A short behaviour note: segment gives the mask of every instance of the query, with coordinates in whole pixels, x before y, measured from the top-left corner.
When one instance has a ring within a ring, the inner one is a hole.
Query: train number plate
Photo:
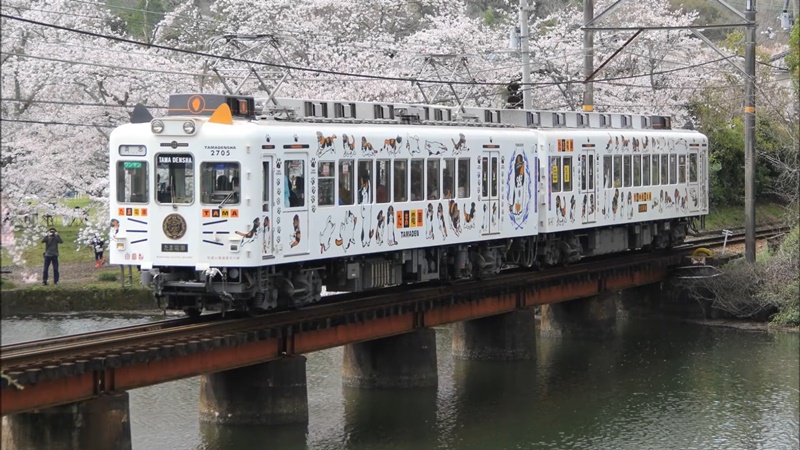
[[[188,244],[171,244],[167,243],[165,244],[161,244],[161,251],[164,252],[188,252]]]

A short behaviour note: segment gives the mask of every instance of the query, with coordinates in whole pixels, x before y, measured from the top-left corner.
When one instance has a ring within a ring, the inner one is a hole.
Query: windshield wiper
[[[234,195],[235,191],[231,191],[221,202],[218,206],[218,209],[224,208],[223,207],[230,198]]]

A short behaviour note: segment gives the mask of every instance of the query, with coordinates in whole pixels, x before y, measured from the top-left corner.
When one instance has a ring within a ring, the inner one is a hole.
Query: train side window
[[[318,168],[319,192],[319,206],[330,206],[335,204],[335,161],[318,161]]]
[[[372,166],[373,160],[358,160],[358,179],[359,183],[358,188],[358,204],[367,204],[372,203],[372,186],[373,188],[372,177],[373,173]]]
[[[488,179],[489,167],[489,158],[485,156],[481,158],[481,184],[482,198],[489,198],[489,183]]]
[[[408,160],[394,160],[394,183],[393,190],[394,202],[406,202],[408,199]]]
[[[354,181],[353,175],[354,169],[353,164],[353,160],[341,160],[339,163],[339,205],[352,205],[354,201],[353,199]]]
[[[581,172],[580,181],[580,190],[584,192],[587,188],[587,177],[588,173],[587,168],[587,155],[581,155],[579,160],[580,174]]]
[[[492,197],[495,198],[498,196],[498,188],[499,184],[498,171],[499,173],[498,158],[496,157],[492,157],[491,175],[492,179]]]
[[[595,175],[594,170],[595,172],[595,155],[590,153],[588,163],[588,176],[587,174],[589,189],[593,191],[595,188],[595,180],[594,182]]]
[[[613,187],[612,180],[612,173],[613,168],[612,161],[612,156],[603,156],[603,188],[606,189]]]
[[[652,185],[656,186],[660,184],[659,177],[659,155],[653,155],[652,158],[652,173],[651,171],[652,177]]]
[[[301,207],[305,206],[305,161],[301,160],[286,160],[284,163],[284,184],[286,191],[284,194],[286,207]]]
[[[262,187],[262,212],[268,212],[270,208],[270,189],[273,187],[270,181],[271,175],[270,161],[262,161],[262,178],[263,182]]]
[[[466,158],[462,158],[458,160],[458,198],[465,198],[470,197],[470,160]]]
[[[561,170],[561,157],[550,157],[551,173],[551,192],[560,192],[561,190],[560,176]]]
[[[420,159],[411,159],[411,201],[417,201],[424,200],[424,191],[423,189],[424,185],[423,181],[424,171],[424,160]]]
[[[698,158],[696,153],[689,154],[689,182],[694,183],[698,182]]]
[[[160,154],[156,156],[157,165],[156,168],[156,175],[158,187],[158,192],[157,199],[158,203],[173,204],[191,204],[194,200],[194,163],[193,155],[189,154]]]
[[[391,189],[391,160],[377,160],[376,185],[376,203],[389,203],[389,193]]]
[[[677,158],[675,154],[671,154],[669,157],[669,184],[677,184]]]
[[[642,185],[641,180],[641,155],[633,155],[633,186],[638,187]]]
[[[239,204],[241,191],[240,180],[240,164],[233,162],[205,162],[200,165],[200,181],[201,203],[206,204],[218,204],[224,201],[227,204]]]
[[[651,170],[651,165],[650,163],[651,159],[650,155],[643,155],[643,161],[642,176],[643,180],[642,185],[645,186],[650,186]]]
[[[563,166],[563,178],[562,176],[563,184],[563,189],[565,192],[572,191],[572,161],[572,157],[564,157],[562,162]]]
[[[455,174],[456,166],[455,159],[444,159],[442,169],[442,188],[445,200],[455,198]]]
[[[148,189],[148,163],[144,161],[117,161],[117,202],[122,203],[140,203],[145,204],[149,202]]]
[[[669,184],[669,162],[668,160],[669,156],[665,154],[661,154],[661,185],[665,185]]]
[[[613,168],[614,174],[613,183],[613,187],[617,188],[621,187],[622,177],[622,157],[619,155],[614,156],[614,161]]]
[[[440,160],[436,159],[427,159],[427,175],[426,190],[428,200],[438,200],[440,197]]]
[[[678,160],[678,183],[682,184],[686,183],[686,155],[679,155]]]
[[[632,172],[631,155],[625,155],[623,158],[623,177],[624,187],[632,187]]]

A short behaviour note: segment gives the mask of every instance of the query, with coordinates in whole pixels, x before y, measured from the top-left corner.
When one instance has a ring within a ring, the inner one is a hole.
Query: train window
[[[145,204],[149,202],[148,189],[148,163],[144,161],[117,161],[117,202],[122,203],[143,203]]]
[[[661,154],[661,185],[665,185],[669,184],[669,164],[668,160],[669,156],[665,154]]]
[[[408,160],[394,160],[394,177],[393,194],[395,202],[404,202],[408,200]]]
[[[671,154],[669,157],[669,184],[677,184],[677,158],[675,154]]]
[[[594,172],[595,168],[595,155],[590,153],[588,163],[588,172],[587,176],[589,189],[593,191],[595,188],[595,176]]]
[[[420,159],[411,159],[411,201],[415,201],[424,200],[423,194],[424,194],[423,190],[424,160]]]
[[[638,187],[642,185],[641,180],[641,155],[633,155],[633,186]]]
[[[499,169],[498,162],[498,157],[492,157],[492,169],[491,173],[492,181],[492,197],[495,198],[498,196],[498,187],[499,183],[498,174]]]
[[[159,154],[156,158],[157,162],[156,177],[158,188],[158,192],[157,199],[158,203],[189,204],[194,201],[194,173],[193,156],[190,154]]]
[[[631,155],[625,155],[623,158],[623,177],[624,187],[632,187],[632,172]]]
[[[318,161],[319,204],[321,206],[330,206],[335,204],[335,162],[331,161]]]
[[[224,201],[225,204],[239,204],[241,188],[240,183],[240,164],[232,162],[203,162],[200,167],[200,181],[201,203],[208,204],[218,204]]]
[[[376,203],[389,203],[389,194],[391,187],[390,183],[391,181],[391,161],[387,160],[377,160],[376,185]]]
[[[603,161],[603,188],[606,189],[613,187],[612,180],[612,168],[613,170],[612,161],[612,156],[604,156]]]
[[[550,157],[551,183],[551,192],[560,192],[560,178],[559,174],[561,173],[561,157]]]
[[[563,157],[563,178],[562,176],[563,182],[563,189],[565,192],[572,191],[572,157]]]
[[[652,178],[652,185],[656,186],[660,184],[659,177],[659,155],[653,155],[652,158],[652,172],[651,170]]]
[[[455,198],[454,194],[455,192],[455,176],[456,164],[455,159],[443,159],[442,176],[442,187],[445,200]]]
[[[686,183],[686,155],[679,155],[678,160],[678,176],[679,178],[678,183],[682,184]]]
[[[622,177],[622,157],[618,155],[614,157],[614,161],[613,168],[614,174],[613,183],[613,187],[617,188],[621,187]]]
[[[489,198],[489,185],[488,176],[489,170],[488,163],[488,157],[482,157],[481,162],[481,175],[482,181],[481,185],[482,193],[482,198]]]
[[[270,192],[272,185],[270,181],[272,173],[271,172],[271,161],[262,161],[262,178],[263,182],[262,189],[262,212],[268,212],[270,208]]]
[[[289,159],[284,162],[284,185],[286,189],[284,195],[286,207],[301,207],[305,206],[305,161],[301,159]]]
[[[372,167],[373,160],[358,160],[358,203],[360,204],[364,203],[367,204],[372,203],[372,185],[373,187],[372,176],[373,172]]]
[[[466,158],[462,158],[458,160],[458,197],[463,198],[470,197],[470,160]]]
[[[642,185],[645,186],[650,186],[651,169],[651,165],[650,163],[651,159],[650,155],[645,155],[641,158],[643,159],[642,176],[643,180]]]
[[[341,160],[339,163],[339,205],[352,205],[354,201],[353,198],[354,183],[353,172],[353,160]]]
[[[587,188],[587,174],[588,176],[587,167],[587,155],[581,155],[579,162],[580,174],[581,172],[580,181],[580,190],[584,192]]]
[[[689,182],[694,183],[698,182],[698,158],[696,153],[689,154]]]
[[[426,184],[427,192],[427,200],[438,200],[440,197],[440,167],[441,161],[437,159],[429,159],[427,162],[427,180]]]

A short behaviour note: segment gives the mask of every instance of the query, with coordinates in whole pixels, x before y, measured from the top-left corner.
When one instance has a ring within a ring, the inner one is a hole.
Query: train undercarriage
[[[182,310],[192,317],[205,310],[261,312],[269,310],[297,308],[320,301],[324,287],[329,291],[356,292],[404,284],[440,280],[444,281],[491,277],[511,267],[538,268],[574,263],[584,257],[642,249],[664,249],[684,242],[688,224],[686,219],[671,220],[519,238],[406,250],[353,257],[274,266],[197,269],[193,267],[158,267],[142,272],[142,284],[152,287],[160,307],[173,310]]]

